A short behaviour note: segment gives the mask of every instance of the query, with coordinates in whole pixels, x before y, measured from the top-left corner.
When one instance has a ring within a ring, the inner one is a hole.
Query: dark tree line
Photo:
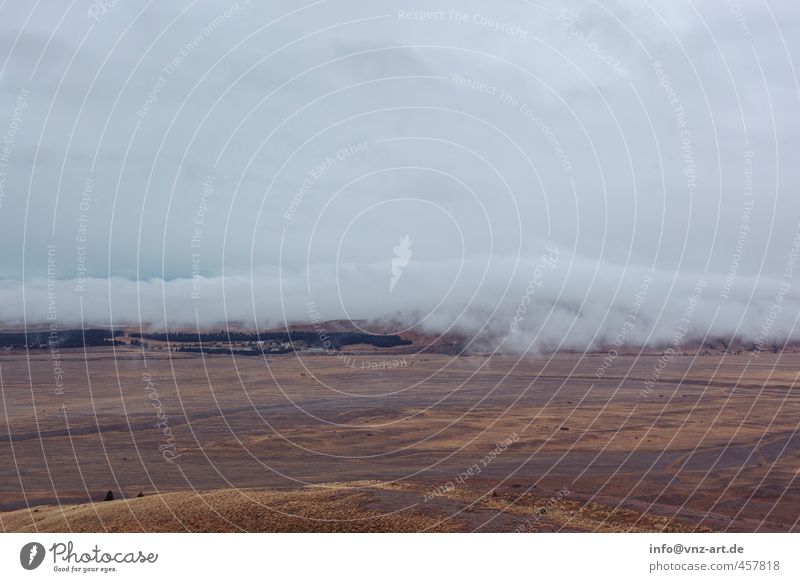
[[[173,343],[209,343],[218,342],[231,343],[254,342],[275,342],[294,343],[301,342],[310,347],[318,347],[339,349],[344,346],[358,344],[365,344],[385,348],[409,345],[413,343],[396,335],[382,335],[352,332],[332,332],[324,334],[319,334],[315,332],[301,331],[258,333],[230,332],[221,331],[201,334],[182,332],[156,333],[130,333],[130,337]]]
[[[0,332],[0,347],[16,349],[36,349],[41,347],[48,348],[77,348],[103,346],[111,345],[115,338],[123,335],[123,331],[116,331],[100,329],[72,330],[41,331],[21,332]]]

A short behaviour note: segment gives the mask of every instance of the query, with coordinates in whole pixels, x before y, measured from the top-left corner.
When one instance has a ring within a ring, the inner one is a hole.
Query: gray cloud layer
[[[800,138],[800,91],[795,73],[800,13],[783,3],[670,3],[666,6],[623,2],[539,4],[519,0],[491,6],[481,2],[403,3],[269,2],[77,3],[71,8],[52,1],[3,7],[0,22],[0,135],[5,147],[0,158],[0,318],[9,323],[46,321],[49,314],[65,325],[81,321],[186,325],[234,320],[269,325],[286,320],[307,321],[309,301],[327,318],[377,318],[399,314],[427,329],[491,330],[519,350],[534,342],[577,347],[611,341],[625,325],[644,281],[653,278],[626,342],[668,341],[694,302],[686,334],[794,338],[799,303],[793,265],[800,223],[796,161]],[[413,240],[395,289],[390,290],[395,249],[406,234]],[[536,269],[548,247],[559,249],[558,264]]]

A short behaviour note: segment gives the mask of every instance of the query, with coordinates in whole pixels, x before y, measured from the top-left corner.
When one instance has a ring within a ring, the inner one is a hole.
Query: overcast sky
[[[584,344],[614,337],[634,309],[636,342],[672,337],[688,312],[691,334],[794,335],[798,301],[792,263],[800,224],[800,91],[794,65],[800,52],[800,12],[794,2],[465,2],[182,2],[41,2],[5,2],[0,10],[0,242],[0,317],[8,322],[54,320],[67,326],[83,317],[90,323],[143,321],[153,325],[250,321],[266,326],[285,320],[308,322],[311,301],[324,319],[397,316],[412,326],[512,329],[526,346],[542,331],[550,341]]]

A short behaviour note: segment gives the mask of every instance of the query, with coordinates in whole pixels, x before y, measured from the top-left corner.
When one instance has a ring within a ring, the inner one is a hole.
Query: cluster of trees
[[[309,347],[332,347],[337,349],[347,345],[366,344],[377,347],[388,348],[411,344],[412,342],[395,335],[383,335],[352,332],[334,332],[319,334],[315,332],[303,331],[257,333],[231,332],[219,331],[202,334],[182,332],[156,333],[130,333],[130,337],[173,343],[212,343],[217,342],[230,343],[253,342],[274,342],[295,343],[302,342]]]
[[[122,331],[99,329],[75,330],[68,329],[64,330],[20,332],[0,332],[0,347],[14,349],[65,348],[78,348],[113,345],[112,343],[121,344],[115,338],[123,335]]]

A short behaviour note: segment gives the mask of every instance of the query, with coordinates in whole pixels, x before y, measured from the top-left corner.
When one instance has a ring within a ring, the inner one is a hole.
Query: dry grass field
[[[796,385],[800,354],[680,355],[667,364],[651,392],[644,390],[660,355],[619,355],[600,380],[595,376],[603,355],[560,355],[539,357],[415,355],[384,350],[352,350],[350,360],[323,354],[290,354],[265,358],[140,351],[127,347],[60,351],[57,371],[48,350],[0,353],[2,392],[0,425],[0,531],[800,531],[800,392]],[[101,501],[110,489],[116,501]]]

